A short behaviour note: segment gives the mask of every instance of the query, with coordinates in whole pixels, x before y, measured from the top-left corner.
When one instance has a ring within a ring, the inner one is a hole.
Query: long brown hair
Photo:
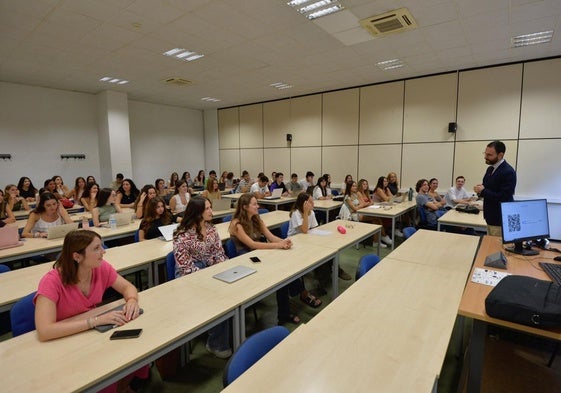
[[[232,220],[233,223],[236,218],[246,234],[251,237],[252,234],[257,232],[255,228],[261,228],[261,223],[262,221],[258,214],[257,214],[250,218],[247,212],[247,209],[252,199],[256,197],[250,193],[246,193],[241,196],[238,200],[234,214]],[[229,232],[232,228],[232,222],[229,228]]]
[[[190,199],[186,208],[183,219],[177,228],[174,234],[174,237],[189,230],[189,229],[194,228],[197,234],[197,238],[200,240],[203,240],[202,230],[203,220],[203,214],[205,210],[207,200],[210,204],[211,203],[209,199],[201,196],[197,196]]]
[[[79,283],[77,274],[78,270],[78,262],[74,260],[73,253],[76,252],[83,255],[85,254],[85,250],[93,241],[97,236],[101,241],[101,236],[96,232],[88,230],[73,230],[65,236],[61,254],[55,262],[53,268],[57,269],[60,273],[62,282],[65,285],[71,285]]]
[[[172,220],[172,216],[170,212],[166,208],[166,204],[163,198],[156,196],[148,201],[147,207],[144,211],[145,213],[142,220],[141,225],[141,229],[147,231],[150,227],[153,222],[159,218],[160,218],[162,225],[166,225],[171,224]],[[158,217],[156,211],[159,203],[163,203],[164,211],[160,217]]]

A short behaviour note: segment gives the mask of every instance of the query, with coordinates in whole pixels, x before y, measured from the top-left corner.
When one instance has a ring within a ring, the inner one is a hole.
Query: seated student
[[[327,180],[328,179],[323,176],[318,179],[317,184],[314,188],[313,191],[313,199],[318,200],[325,200],[332,199],[332,194],[328,191],[327,184]]]
[[[75,183],[74,188],[72,188],[66,195],[66,197],[75,201],[75,204],[79,205],[82,197],[85,191],[86,185],[86,180],[82,177],[78,177],[75,179]]]
[[[308,187],[313,187],[314,185],[314,173],[311,171],[307,171],[306,174],[305,179],[301,180],[300,183],[303,191],[307,191],[308,189]]]
[[[179,176],[177,172],[172,172],[171,176],[170,174],[170,179],[168,183],[168,190],[174,190],[179,179]]]
[[[92,175],[88,175],[86,178],[86,183],[89,184],[93,183],[97,183],[95,177]]]
[[[114,181],[111,182],[110,188],[116,191],[120,188],[123,182],[124,178],[124,177],[122,173],[117,173]]]
[[[416,192],[418,193],[416,197],[416,201],[418,209],[423,209],[426,217],[426,226],[431,229],[436,229],[437,225],[438,213],[442,205],[434,200],[429,194],[429,182],[425,179],[420,179],[416,184]]]
[[[118,274],[112,266],[102,258],[105,251],[102,246],[101,238],[97,233],[87,230],[75,230],[66,235],[61,252],[53,267],[40,281],[37,292],[33,300],[35,304],[35,321],[37,334],[40,341],[46,341],[68,336],[92,329],[98,325],[110,324],[121,326],[138,317],[139,311],[138,292],[134,286]],[[123,296],[126,303],[121,311],[112,311],[95,317],[66,319],[93,309],[101,302],[105,290],[111,287]],[[133,373],[135,377],[146,380],[149,374],[149,366],[145,366]],[[101,391],[105,392],[117,392],[117,382]],[[133,384],[139,382],[136,380],[129,385],[133,389]]]
[[[31,211],[25,227],[22,233],[22,237],[29,238],[46,238],[48,233],[48,228],[51,227],[60,225],[74,223],[66,210],[58,200],[55,195],[49,192],[45,192],[40,195],[39,202],[34,210]]]
[[[222,195],[219,189],[218,180],[218,179],[210,177],[209,177],[207,181],[207,184],[205,189],[201,194],[201,196],[206,198],[210,200],[221,199]]]
[[[298,176],[296,173],[292,173],[290,182],[286,183],[286,187],[292,196],[297,196],[300,192],[304,191],[301,184],[298,180]]]
[[[251,181],[251,179],[248,171],[244,170],[242,173],[242,177],[239,182],[235,191],[235,193],[245,193],[250,192],[251,186],[252,186]]]
[[[191,188],[194,184],[193,180],[192,180],[189,172],[187,171],[183,172],[183,173],[181,177],[181,181],[182,180],[186,182],[188,187]],[[190,191],[191,193],[193,192],[191,191]]]
[[[347,186],[348,183],[353,181],[353,179],[352,175],[348,174],[345,177],[344,181],[342,184],[341,188],[340,193],[344,195],[346,190]]]
[[[438,179],[434,178],[433,178],[429,180],[429,189],[428,193],[439,206],[439,209],[443,208],[446,204],[445,200],[437,191],[439,183]]]
[[[222,262],[228,259],[225,254],[218,232],[212,222],[212,211],[211,202],[206,198],[198,196],[191,199],[188,204],[185,215],[174,234],[173,246],[176,265],[175,276],[180,277]],[[232,353],[229,342],[230,336],[229,322],[225,321],[210,330],[206,345],[206,349],[211,353],[220,358],[229,358]]]
[[[448,191],[445,197],[446,205],[447,208],[455,208],[457,204],[468,204],[474,200],[464,188],[465,180],[464,176],[458,176],[455,180],[455,187],[451,187]]]
[[[194,180],[194,186],[204,188],[206,184],[205,172],[201,169],[198,173]]]
[[[116,204],[123,208],[133,208],[136,200],[140,193],[140,192],[134,182],[131,179],[127,178],[123,180],[121,185],[117,191]]]
[[[228,171],[223,171],[219,179],[219,183],[221,183],[226,185],[228,173]]]
[[[386,248],[386,244],[387,245],[391,246],[393,242],[391,238],[387,235],[388,231],[388,225],[391,229],[391,220],[381,219],[383,218],[364,215],[359,215],[359,221],[372,223],[377,224],[382,226],[381,231],[381,243],[379,244],[380,248]],[[369,184],[366,179],[360,179],[358,183],[357,192],[359,199],[363,201],[365,205],[369,206],[373,203],[374,195],[370,196]],[[377,244],[378,242],[378,235],[374,235],[374,243]],[[380,183],[380,178],[377,182]]]
[[[388,183],[388,187],[390,191],[393,196],[398,196],[399,192],[399,187],[397,178],[397,174],[393,172],[389,172],[387,176]]]
[[[86,187],[82,196],[80,200],[80,204],[86,209],[84,210],[91,212],[96,207],[98,202],[97,197],[99,190],[99,184],[95,183],[87,183]]]
[[[225,188],[230,189],[232,189],[234,186],[235,179],[234,178],[234,173],[232,172],[228,172],[225,179]]]
[[[267,196],[268,196],[272,195],[268,187],[269,180],[268,177],[263,174],[258,178],[258,181],[253,184],[250,189],[250,193],[254,195],[257,199],[261,199]]]
[[[161,234],[158,227],[171,224],[173,220],[172,218],[172,214],[166,209],[165,202],[161,197],[157,196],[148,201],[147,209],[139,227],[139,241],[151,239],[159,237]]]
[[[169,205],[171,211],[173,215],[181,215],[185,210],[190,199],[190,195],[188,191],[189,189],[186,182],[182,180],[178,180],[176,184],[175,191],[174,195],[171,197]]]
[[[102,222],[107,222],[112,214],[120,213],[121,211],[120,207],[116,203],[116,195],[115,191],[110,188],[104,188],[99,191],[97,198],[98,198],[98,203],[96,207],[92,211],[92,219],[95,226],[100,226]]]
[[[25,198],[24,198],[19,195],[19,191],[16,185],[10,184],[5,187],[4,199],[7,201],[9,207],[12,212],[17,211],[23,211],[21,210],[29,211],[30,209],[27,202]]]
[[[276,172],[274,181],[270,186],[269,188],[271,192],[276,189],[278,188],[282,189],[282,196],[286,197],[289,194],[288,190],[283,181],[284,180],[284,176],[282,172]]]
[[[55,183],[55,192],[59,194],[61,198],[66,197],[66,196],[69,192],[68,186],[64,185],[63,179],[58,175],[56,175],[52,177],[52,179]]]
[[[377,183],[373,191],[371,198],[373,202],[386,202],[390,201],[393,195],[388,185],[388,180],[385,176],[378,177]]]
[[[239,199],[237,203],[235,212],[229,226],[229,232],[239,255],[255,249],[288,249],[292,247],[292,243],[290,239],[282,239],[272,234],[259,216],[258,209],[259,208],[256,197],[251,194],[243,194]],[[277,292],[278,319],[279,323],[284,323],[289,322],[296,323],[300,323],[300,318],[290,312],[289,304],[288,287],[284,287]],[[266,178],[263,174],[261,179]]]
[[[330,174],[326,173],[322,175],[326,180],[326,186],[327,194],[333,196],[331,188],[331,178]]]
[[[149,184],[143,186],[134,204],[133,208],[135,211],[136,217],[139,219],[143,218],[148,205],[148,201],[156,196],[157,194],[155,187]]]
[[[20,196],[24,198],[29,202],[35,202],[36,200],[36,195],[38,191],[33,185],[31,181],[28,177],[21,177],[18,182],[17,186],[20,193]]]
[[[160,197],[166,201],[166,203],[168,202],[169,198],[169,192],[167,188],[166,190],[166,184],[164,180],[164,179],[159,178],[155,180],[155,183],[156,195]]]
[[[4,224],[8,224],[16,222],[16,218],[13,214],[8,202],[4,196],[4,192],[0,189],[0,221]]]
[[[39,194],[41,194],[44,192],[49,192],[53,194],[56,198],[60,200],[63,196],[56,191],[56,186],[55,182],[52,178],[50,179],[46,179],[44,182],[44,187],[39,190]]]

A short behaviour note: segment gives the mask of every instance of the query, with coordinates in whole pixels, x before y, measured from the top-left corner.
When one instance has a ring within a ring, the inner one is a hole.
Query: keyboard
[[[551,278],[553,282],[558,283],[556,284],[561,285],[561,266],[560,264],[556,264],[543,262],[539,262],[540,267],[541,267],[546,274]]]

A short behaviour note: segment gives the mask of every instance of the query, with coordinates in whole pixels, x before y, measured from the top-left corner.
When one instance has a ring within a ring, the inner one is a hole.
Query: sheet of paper
[[[478,268],[475,268],[474,272],[471,279],[472,282],[478,283],[495,287],[502,279],[511,274],[509,273],[496,271],[494,270]]]
[[[315,228],[308,231],[308,234],[318,235],[321,236],[327,236],[332,234],[333,232],[331,231],[320,229]]]

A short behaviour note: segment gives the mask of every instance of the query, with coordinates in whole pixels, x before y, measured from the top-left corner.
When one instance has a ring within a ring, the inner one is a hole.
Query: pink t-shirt
[[[40,281],[37,293],[34,298],[34,304],[38,295],[42,295],[53,301],[56,305],[57,315],[57,321],[68,318],[87,311],[93,308],[102,301],[102,297],[106,289],[112,286],[117,278],[117,272],[105,259],[100,266],[93,269],[91,286],[89,295],[85,296],[78,287],[77,285],[63,285],[59,272],[55,269],[50,270]]]

